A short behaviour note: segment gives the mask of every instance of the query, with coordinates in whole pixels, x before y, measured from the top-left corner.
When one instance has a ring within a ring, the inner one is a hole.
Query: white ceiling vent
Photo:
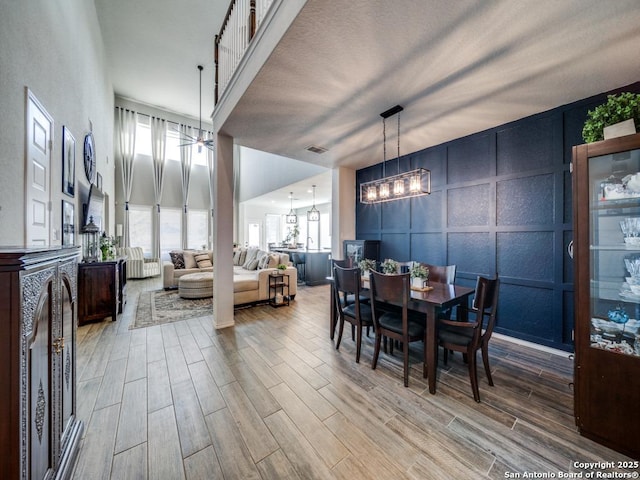
[[[327,149],[322,147],[312,145],[307,147],[306,146],[306,150],[312,152],[312,153],[321,154],[327,152],[325,151],[329,151]]]

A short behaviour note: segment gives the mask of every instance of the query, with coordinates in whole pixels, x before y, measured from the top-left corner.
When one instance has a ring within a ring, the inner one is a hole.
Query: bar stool
[[[298,283],[300,284],[305,282],[306,270],[306,262],[304,254],[296,253],[291,253],[291,259],[293,266],[297,268],[298,274]]]

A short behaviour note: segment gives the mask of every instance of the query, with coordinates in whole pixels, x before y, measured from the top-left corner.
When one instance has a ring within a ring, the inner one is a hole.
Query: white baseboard
[[[547,353],[564,357],[568,357],[573,354],[573,352],[569,352],[549,347],[531,342],[512,337],[494,332],[492,336],[513,343],[525,346],[534,349],[541,351],[547,352]]]

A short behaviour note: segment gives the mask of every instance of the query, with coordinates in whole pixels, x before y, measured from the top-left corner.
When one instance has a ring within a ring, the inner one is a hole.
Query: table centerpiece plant
[[[396,261],[392,259],[385,259],[381,264],[381,269],[384,274],[394,274],[398,273],[399,263]]]
[[[358,267],[360,268],[362,276],[367,277],[369,276],[369,271],[374,270],[375,270],[376,265],[376,261],[372,259],[368,259],[364,258],[358,262]]]
[[[418,262],[413,262],[413,263],[410,269],[410,274],[412,281],[412,285],[417,288],[422,289],[428,285],[429,269],[424,265]]]

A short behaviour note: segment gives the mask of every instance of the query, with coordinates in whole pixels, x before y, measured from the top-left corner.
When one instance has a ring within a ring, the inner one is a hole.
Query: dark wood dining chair
[[[429,269],[429,280],[435,282],[449,284],[455,284],[456,269],[456,265],[441,266],[422,263],[422,265]]]
[[[338,316],[339,327],[338,336],[336,342],[336,349],[339,349],[343,332],[345,320],[352,324],[352,339],[354,335],[355,328],[356,352],[356,363],[359,363],[362,340],[362,332],[363,326],[370,327],[373,323],[370,305],[360,301],[361,295],[361,277],[359,268],[343,268],[334,264],[334,290],[335,300]],[[353,300],[350,304],[341,300],[350,296]]]
[[[469,376],[475,402],[480,402],[476,362],[477,351],[481,349],[483,362],[489,385],[494,386],[491,374],[488,355],[488,345],[495,324],[498,300],[499,280],[482,277],[478,277],[476,285],[475,297],[471,307],[461,307],[476,318],[472,321],[453,321],[445,319],[439,319],[438,330],[438,344],[444,348],[444,363],[447,364],[449,350],[462,352],[468,364]]]
[[[370,288],[371,308],[375,333],[375,341],[374,354],[372,362],[372,369],[376,369],[382,338],[383,336],[401,342],[403,352],[404,386],[408,387],[409,365],[409,343],[416,341],[425,341],[425,319],[423,315],[408,309],[411,282],[409,273],[388,275],[372,271],[370,275]],[[426,378],[426,353],[424,353],[423,375]]]

